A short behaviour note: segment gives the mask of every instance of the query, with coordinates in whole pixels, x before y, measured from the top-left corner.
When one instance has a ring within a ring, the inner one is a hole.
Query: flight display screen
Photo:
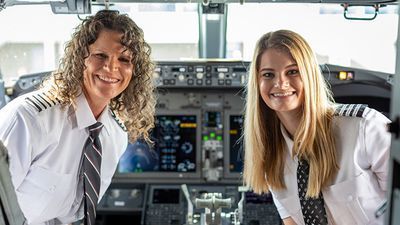
[[[154,189],[153,192],[153,196],[152,203],[155,204],[179,204],[180,190],[178,189]]]
[[[196,136],[197,124],[195,115],[157,115],[155,123],[155,127],[151,133],[151,137],[154,142],[153,148],[143,140],[139,140],[134,143],[129,143],[127,148],[120,160],[118,167],[118,173],[125,173],[159,172],[177,172],[184,173],[196,171]]]
[[[243,116],[241,115],[230,115],[229,120],[229,171],[232,172],[242,172],[243,166],[244,153],[243,148],[243,142],[241,138],[241,134],[243,123]]]

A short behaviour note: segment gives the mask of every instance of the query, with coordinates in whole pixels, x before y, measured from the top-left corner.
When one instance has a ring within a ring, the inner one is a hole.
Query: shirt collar
[[[291,155],[292,155],[293,147],[293,141],[290,137],[290,136],[287,132],[287,131],[281,122],[280,126],[281,132],[285,140],[288,150],[290,154]]]
[[[293,163],[285,163],[286,167],[285,170],[292,171],[289,173],[296,173],[298,164],[298,160],[297,156],[292,156],[293,154],[293,141],[285,128],[281,122],[280,126],[282,135],[283,135],[286,145],[287,150],[287,154],[286,158],[287,162],[291,162],[293,159]],[[288,183],[288,181],[284,181],[287,183]]]
[[[75,111],[77,124],[78,129],[85,129],[91,125],[97,122],[90,108],[86,98],[84,94],[83,93],[77,97],[76,102],[76,113]],[[107,135],[111,135],[109,133],[110,126],[112,121],[110,119],[111,115],[110,114],[108,104],[99,117],[98,121],[103,123],[105,129],[102,130],[106,130]]]

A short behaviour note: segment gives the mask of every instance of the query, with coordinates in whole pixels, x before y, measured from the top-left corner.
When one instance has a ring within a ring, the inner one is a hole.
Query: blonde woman
[[[20,206],[29,224],[67,224],[84,218],[84,224],[95,224],[96,206],[110,184],[118,162],[128,144],[128,135],[132,142],[139,136],[149,139],[149,131],[153,126],[153,119],[155,104],[153,93],[152,71],[153,65],[150,59],[150,46],[144,41],[142,30],[126,15],[120,14],[116,11],[101,11],[87,18],[78,26],[70,41],[66,43],[65,54],[58,69],[44,84],[39,90],[19,97],[8,104],[0,111],[0,138],[9,151],[10,170]]]
[[[390,135],[386,130],[386,124],[390,122],[384,115],[364,105],[340,105],[334,103],[320,70],[313,51],[305,40],[298,34],[285,29],[265,34],[259,39],[256,45],[247,86],[247,92],[244,129],[245,151],[244,182],[256,192],[259,193],[271,191],[276,206],[285,225],[294,224],[337,224],[341,225],[368,224],[383,224],[383,218],[375,218],[374,212],[385,200],[390,142]]]

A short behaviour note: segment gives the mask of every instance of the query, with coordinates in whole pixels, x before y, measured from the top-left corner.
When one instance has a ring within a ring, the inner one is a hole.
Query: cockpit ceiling
[[[361,5],[368,5],[383,4],[387,5],[392,4],[397,4],[399,0],[113,0],[109,2],[126,2],[149,3],[211,3],[244,3],[242,4],[249,3],[325,3],[340,4]],[[91,2],[105,2],[102,0],[97,0]]]
[[[90,2],[93,4],[104,4],[105,2],[112,3],[201,3],[205,5],[212,3],[238,3],[242,4],[251,3],[304,3],[327,4],[338,4],[350,6],[376,6],[381,7],[387,5],[397,5],[400,0],[69,0],[65,1],[55,0],[0,0],[0,10],[8,6],[19,5],[24,5],[45,4],[51,2],[67,2],[70,4],[76,2],[83,2],[86,6]]]

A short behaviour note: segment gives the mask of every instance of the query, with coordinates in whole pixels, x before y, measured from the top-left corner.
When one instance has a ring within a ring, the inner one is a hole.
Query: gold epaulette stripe
[[[25,99],[27,102],[29,104],[35,107],[38,111],[39,112],[43,111],[42,110],[42,108],[38,105],[34,102],[36,101],[33,101],[30,97],[26,97]]]
[[[122,122],[116,115],[113,110],[110,109],[111,114],[114,119],[119,126],[126,132],[128,131],[124,124]]]
[[[36,102],[43,106],[45,110],[46,108],[47,110],[47,106],[45,104],[45,102],[44,104],[41,100],[40,102],[39,95],[32,95],[34,96],[30,96],[33,97],[36,101]]]
[[[359,117],[363,117],[370,109],[367,105],[363,104],[341,104],[336,108],[335,113],[336,116],[342,116]]]
[[[41,98],[39,99],[42,99],[49,107],[53,107],[52,106],[50,102],[47,102],[49,101],[45,99],[45,97],[41,96],[45,94],[38,94],[37,96]]]
[[[57,103],[52,99],[54,98],[52,98],[47,95],[49,93],[44,93],[42,94],[48,98],[46,99],[49,99],[53,104],[54,105]],[[57,98],[57,100],[58,100],[58,99]]]
[[[56,97],[57,102],[53,100],[45,93],[38,93],[31,96],[26,97],[25,99],[27,103],[33,106],[37,109],[38,112],[40,112],[48,108],[50,108],[56,105],[59,101]]]

